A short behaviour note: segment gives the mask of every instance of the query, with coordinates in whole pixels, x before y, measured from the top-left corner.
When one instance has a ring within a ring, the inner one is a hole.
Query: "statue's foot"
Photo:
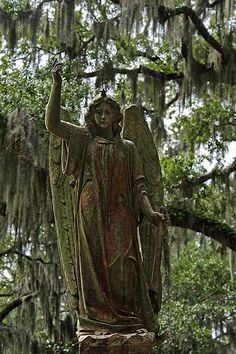
[[[78,335],[76,336],[80,336],[93,335],[94,333],[94,331],[92,330],[88,331],[90,330],[79,329],[81,330],[77,330],[76,334]]]
[[[149,333],[147,329],[145,328],[140,328],[142,329],[137,329],[136,332],[138,334],[145,334]]]
[[[98,336],[101,335],[110,335],[111,333],[109,330],[105,329],[96,329],[94,334]]]

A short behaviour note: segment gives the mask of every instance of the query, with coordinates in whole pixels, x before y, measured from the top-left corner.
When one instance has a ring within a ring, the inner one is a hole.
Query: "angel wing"
[[[61,166],[62,161],[63,150],[67,148],[66,143],[60,139],[51,134],[49,146],[49,169],[51,190],[56,228],[59,253],[67,289],[69,302],[72,308],[77,309],[78,305],[78,294],[76,282],[75,263],[75,241],[75,227],[73,209],[73,204],[74,192],[70,185],[70,178],[63,174]],[[65,108],[61,107],[61,119],[65,121],[71,121],[70,114]]]
[[[146,178],[147,189],[150,201],[154,210],[158,210],[163,203],[163,185],[160,164],[158,154],[153,141],[152,135],[150,131],[143,115],[136,105],[132,105],[124,110],[123,138],[133,141],[136,147],[143,166],[144,174]],[[162,243],[164,232],[162,223],[157,227],[153,225],[145,218],[144,218],[139,228],[141,247],[143,260],[144,270],[154,311],[156,312],[160,311],[162,293],[161,278],[161,270],[160,272],[162,249]]]

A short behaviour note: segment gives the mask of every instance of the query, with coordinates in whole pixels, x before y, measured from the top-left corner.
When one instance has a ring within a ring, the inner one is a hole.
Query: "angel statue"
[[[155,210],[161,205],[163,195],[159,162],[149,129],[138,107],[133,105],[126,109],[123,117],[118,103],[103,90],[90,104],[85,115],[85,126],[80,126],[70,123],[70,113],[60,105],[62,81],[61,74],[62,64],[55,61],[52,67],[53,84],[46,112],[46,127],[52,133],[50,143],[50,179],[59,251],[69,297],[78,314],[78,336],[87,334],[102,335],[149,332],[158,333],[158,326],[155,319],[155,312],[159,312],[161,295],[160,266],[164,215]],[[123,120],[123,137],[121,137],[121,124]]]

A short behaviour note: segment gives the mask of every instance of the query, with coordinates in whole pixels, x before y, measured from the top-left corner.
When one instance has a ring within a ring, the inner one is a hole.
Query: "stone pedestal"
[[[100,335],[79,335],[79,354],[152,354],[153,352],[154,337],[155,337],[154,333],[147,332],[139,334],[135,333],[131,334],[122,334]]]

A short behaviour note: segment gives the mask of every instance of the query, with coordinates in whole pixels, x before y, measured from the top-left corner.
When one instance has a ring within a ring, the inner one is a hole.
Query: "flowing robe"
[[[74,211],[76,227],[76,276],[79,299],[79,330],[90,331],[97,329],[105,329],[114,332],[131,332],[144,327],[150,331],[156,331],[156,325],[144,275],[137,235],[137,222],[140,199],[145,192],[144,178],[134,144],[117,136],[112,141],[98,137],[92,137],[89,131],[85,128],[78,127],[70,124],[70,137],[66,145],[66,154],[63,158],[63,172],[74,177],[75,191]]]

